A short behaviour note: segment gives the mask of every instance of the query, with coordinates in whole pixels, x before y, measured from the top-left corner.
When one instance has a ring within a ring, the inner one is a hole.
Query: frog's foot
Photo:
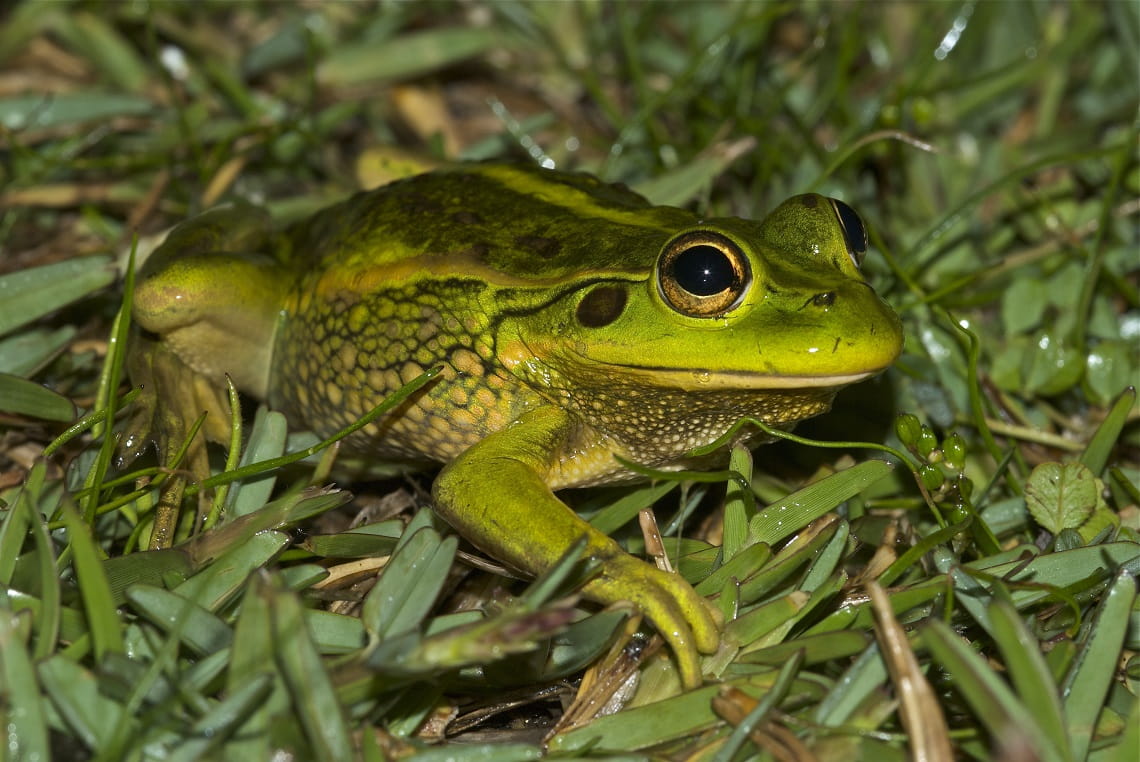
[[[718,648],[720,637],[719,628],[706,601],[678,574],[663,571],[623,553],[602,560],[600,575],[586,585],[584,591],[589,598],[605,602],[628,600],[637,605],[670,646],[676,658],[682,682],[686,688],[699,687],[703,680],[699,653],[712,653]]]
[[[128,466],[152,444],[156,445],[160,465],[171,467],[186,443],[191,423],[204,412],[208,412],[204,427],[207,437],[216,440],[228,439],[228,402],[222,394],[220,385],[194,372],[162,343],[137,333],[133,337],[128,361],[131,378],[141,389],[118,446],[117,459],[120,469]],[[187,473],[191,479],[200,480],[210,475],[205,440],[200,432],[189,443],[176,471],[164,486],[155,515],[155,524],[150,543],[151,548],[168,547],[172,542]]]

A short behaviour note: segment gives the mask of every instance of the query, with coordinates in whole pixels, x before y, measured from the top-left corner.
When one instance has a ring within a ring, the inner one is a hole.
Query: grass
[[[1140,375],[1137,113],[1140,21],[1134,3],[659,4],[549,3],[300,4],[23,2],[0,10],[0,708],[12,759],[264,759],[280,749],[302,759],[536,759],[545,747],[564,758],[749,760],[950,759],[1132,760],[1140,743],[1140,619],[1135,578],[1140,569],[1140,429],[1133,388]],[[214,487],[217,524],[165,551],[143,552],[167,463],[115,468],[112,431],[131,401],[122,365],[127,326],[120,316],[133,237],[144,255],[174,222],[230,198],[253,200],[288,221],[399,171],[409,156],[439,160],[529,157],[626,183],[656,201],[753,218],[807,189],[843,198],[873,229],[867,276],[904,319],[907,351],[887,375],[841,394],[834,412],[798,430],[843,448],[787,442],[733,454],[732,471],[569,496],[594,523],[642,550],[632,517],[652,502],[680,571],[726,615],[725,646],[706,661],[707,686],[682,693],[665,653],[623,613],[576,604],[572,556],[541,579],[519,584],[480,569],[429,513],[421,481],[349,478],[326,452],[286,466],[271,459],[310,445],[276,414],[260,411]]]

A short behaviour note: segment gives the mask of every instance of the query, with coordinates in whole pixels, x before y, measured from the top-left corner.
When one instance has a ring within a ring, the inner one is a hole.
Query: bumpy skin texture
[[[359,455],[447,463],[433,487],[439,513],[478,547],[521,570],[539,574],[581,536],[603,570],[584,590],[601,603],[630,599],[641,608],[673,647],[685,684],[701,682],[698,653],[716,649],[718,630],[704,603],[682,579],[636,560],[576,516],[551,490],[633,479],[613,456],[664,469],[703,465],[687,452],[717,438],[744,415],[782,426],[825,411],[839,388],[889,366],[902,347],[899,320],[862,280],[855,262],[850,224],[826,198],[805,195],[788,201],[761,223],[737,219],[700,220],[685,210],[651,206],[636,194],[583,175],[495,165],[473,165],[414,177],[356,196],[278,234],[248,206],[216,211],[181,226],[143,269],[136,292],[136,319],[148,334],[131,363],[150,379],[189,374],[195,381],[158,389],[152,404],[160,434],[176,420],[219,405],[198,391],[230,374],[241,388],[284,411],[294,424],[327,436],[363,415],[389,394],[431,367],[443,367],[439,377],[395,412],[351,436],[341,447]],[[697,266],[669,264],[695,246]]]

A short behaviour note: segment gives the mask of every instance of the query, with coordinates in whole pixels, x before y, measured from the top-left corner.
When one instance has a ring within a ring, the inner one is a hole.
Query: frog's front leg
[[[590,526],[554,495],[545,480],[554,459],[571,432],[574,423],[565,412],[553,407],[533,410],[508,427],[486,437],[459,456],[437,478],[433,491],[439,514],[469,540],[493,556],[529,573],[539,574],[552,566],[577,539],[587,537],[586,557],[598,560],[601,572],[586,585],[583,592],[593,600],[606,604],[627,599],[637,605],[673,648],[685,687],[698,687],[702,679],[698,652],[712,653],[718,647],[719,631],[703,599],[677,574],[665,572],[624,552],[614,540]]]

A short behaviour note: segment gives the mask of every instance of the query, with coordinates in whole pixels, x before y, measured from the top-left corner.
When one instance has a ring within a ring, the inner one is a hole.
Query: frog
[[[701,655],[717,651],[721,625],[716,610],[679,575],[627,553],[618,542],[581,519],[557,492],[640,479],[645,468],[665,471],[722,465],[732,444],[760,444],[771,438],[743,418],[783,429],[828,410],[838,390],[885,371],[899,355],[903,341],[899,318],[860,272],[868,237],[859,215],[842,201],[810,193],[787,199],[761,220],[703,216],[682,208],[653,205],[632,189],[580,173],[503,162],[451,165],[362,192],[297,222],[277,227],[263,209],[243,202],[212,209],[175,227],[139,270],[132,298],[137,335],[129,357],[132,377],[144,387],[142,424],[130,439],[136,449],[150,430],[170,448],[204,410],[206,438],[227,442],[230,431],[225,381],[284,414],[292,425],[325,437],[358,420],[388,396],[434,368],[438,374],[391,411],[341,441],[341,451],[368,460],[439,466],[431,495],[436,513],[474,546],[517,572],[539,576],[577,544],[597,572],[582,587],[583,596],[602,605],[632,603],[667,642],[685,688],[702,684]],[[202,471],[204,445],[196,445],[191,471]],[[712,455],[694,451],[722,439]]]

